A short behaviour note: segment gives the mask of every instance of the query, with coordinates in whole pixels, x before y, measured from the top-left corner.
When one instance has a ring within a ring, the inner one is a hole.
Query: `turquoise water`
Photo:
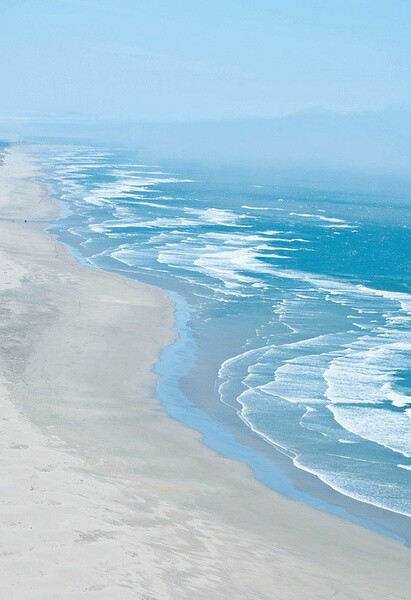
[[[404,198],[386,193],[351,193],[280,184],[268,175],[257,181],[239,182],[234,172],[223,181],[206,173],[175,167],[171,173],[157,166],[139,164],[130,151],[66,146],[39,146],[32,149],[46,171],[46,181],[67,211],[52,230],[88,264],[122,273],[169,290],[178,307],[180,341],[164,352],[157,370],[161,373],[159,397],[170,414],[202,430],[206,443],[223,453],[247,461],[266,484],[306,501],[316,495],[311,479],[342,497],[398,515],[411,515],[410,473],[411,465],[410,337],[409,252],[409,206]],[[288,464],[303,477],[299,480],[290,473]],[[279,452],[284,458],[283,462],[270,459]],[[324,504],[319,491],[316,505]]]

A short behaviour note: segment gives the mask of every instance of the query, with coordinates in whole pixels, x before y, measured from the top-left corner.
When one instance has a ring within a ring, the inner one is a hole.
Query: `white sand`
[[[201,445],[198,435],[166,416],[154,398],[155,377],[150,371],[160,348],[172,340],[173,307],[162,291],[116,276],[81,266],[38,224],[23,220],[55,217],[57,209],[40,185],[29,180],[37,172],[18,148],[7,152],[5,163],[0,168],[0,220],[0,232],[0,598],[11,599],[66,600],[84,598],[100,600],[157,599],[280,599],[371,599],[392,600],[408,598],[407,579],[411,568],[410,551],[389,539],[276,494],[254,480],[246,466],[222,458]]]

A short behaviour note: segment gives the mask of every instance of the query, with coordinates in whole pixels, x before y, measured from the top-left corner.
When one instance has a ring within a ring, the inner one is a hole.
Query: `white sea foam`
[[[295,466],[305,471],[314,475],[324,483],[336,491],[344,495],[354,499],[398,514],[402,514],[406,516],[411,516],[411,509],[409,500],[400,498],[395,502],[395,506],[387,504],[386,489],[387,485],[372,481],[362,481],[360,486],[358,476],[350,470],[349,465],[341,471],[322,469],[320,467],[312,468],[305,463],[302,455],[293,458],[293,462]],[[391,503],[393,502],[393,498],[391,498]]]
[[[230,250],[204,253],[193,262],[197,266],[205,273],[222,280],[225,286],[228,287],[242,283],[252,283],[255,281],[252,277],[243,275],[242,272],[256,273],[269,272],[268,268],[264,267],[263,263],[256,258],[254,250],[249,248]]]
[[[203,239],[209,240],[210,239],[220,241],[225,245],[239,246],[248,245],[254,242],[264,242],[267,240],[264,236],[256,234],[238,233],[231,233],[209,232],[203,233],[198,236]]]
[[[168,209],[171,208],[167,205],[158,203],[142,201],[138,201],[140,202],[135,202],[135,204],[145,206],[153,207],[158,208]]]
[[[363,302],[367,297],[378,296],[399,304],[402,310],[407,313],[411,313],[411,295],[403,292],[395,292],[384,290],[380,290],[359,284],[354,284],[347,282],[303,272],[290,269],[285,270],[277,270],[273,273],[280,277],[290,279],[300,280],[315,286],[315,288],[334,295],[333,301],[338,301],[338,297],[344,297]]]
[[[367,440],[372,441],[395,452],[401,453],[406,457],[411,457],[411,410],[400,412],[396,412],[384,409],[355,406],[345,406],[332,404],[326,406],[332,413],[337,423],[341,425],[344,429]]]
[[[196,221],[178,217],[176,218],[157,218],[152,220],[146,221],[127,220],[123,221],[106,221],[100,224],[93,224],[89,225],[89,228],[96,233],[103,233],[118,229],[119,230],[131,228],[142,229],[164,228],[168,229],[172,227],[195,227],[200,224]]]
[[[126,246],[122,246],[110,253],[110,257],[131,267],[136,265],[136,253],[130,247]]]
[[[346,222],[342,219],[334,218],[330,217],[326,217],[323,215],[305,213],[301,213],[292,212],[288,213],[292,216],[298,216],[304,218],[312,218],[333,223],[344,223]]]
[[[338,229],[350,229],[352,230],[354,226],[349,224],[343,223],[338,223],[340,224],[327,225],[323,225],[323,228]]]
[[[302,238],[292,238],[290,239],[277,237],[273,237],[272,239],[271,237],[271,241],[278,241],[286,243],[292,243],[297,242],[306,243],[310,243],[310,241],[306,239]],[[267,234],[267,232],[264,233]]]
[[[240,207],[247,210],[264,211],[282,211],[286,210],[284,208],[276,207],[261,207],[255,206],[243,205]]]
[[[244,219],[246,215],[239,215],[229,210],[224,210],[216,208],[208,208],[203,210],[195,209],[189,207],[185,207],[184,211],[190,214],[196,215],[199,217],[199,221],[209,223],[216,224],[214,225],[230,226],[234,224],[239,228],[238,219]]]
[[[306,248],[294,248],[290,247],[272,246],[266,246],[266,248],[275,251],[280,251],[293,252],[297,252],[303,250],[310,250]]]
[[[392,402],[393,406],[400,408],[404,407],[411,403],[411,397],[407,396],[406,395],[393,390],[391,385],[392,384],[388,383],[383,386],[387,398]],[[411,436],[411,430],[410,433]]]
[[[274,396],[278,396],[289,402],[297,403],[306,405],[325,404],[324,395],[325,385],[321,375],[329,360],[327,356],[316,355],[297,357],[289,360],[275,370],[274,381],[259,387],[261,390]]]

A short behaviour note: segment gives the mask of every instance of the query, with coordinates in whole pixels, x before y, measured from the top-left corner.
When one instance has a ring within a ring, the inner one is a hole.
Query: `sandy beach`
[[[66,600],[85,598],[100,600],[218,599],[399,600],[408,598],[411,555],[400,543],[282,496],[256,482],[247,466],[222,458],[202,445],[200,436],[167,416],[155,398],[156,378],[152,371],[161,349],[173,341],[173,305],[161,290],[109,273],[82,266],[45,229],[61,210],[42,185],[31,179],[40,174],[21,146],[7,148],[0,170],[0,442],[1,464],[0,495],[0,596],[16,600]]]

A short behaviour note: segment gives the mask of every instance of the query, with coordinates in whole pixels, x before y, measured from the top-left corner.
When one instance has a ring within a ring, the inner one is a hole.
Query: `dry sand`
[[[172,341],[173,308],[163,291],[108,273],[81,266],[34,219],[53,219],[58,209],[41,185],[29,179],[38,172],[19,147],[7,151],[0,175],[0,597],[7,599],[67,600],[85,598],[100,600],[221,599],[298,599],[397,600],[409,598],[410,551],[394,541],[276,494],[254,480],[246,466],[222,458],[200,444],[199,435],[166,416],[155,399],[156,378],[150,371],[161,347]]]

